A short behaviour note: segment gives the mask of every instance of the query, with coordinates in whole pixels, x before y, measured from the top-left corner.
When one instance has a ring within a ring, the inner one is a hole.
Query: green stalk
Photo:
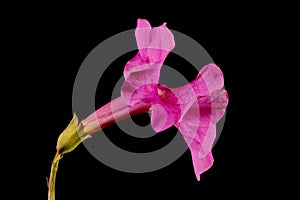
[[[54,158],[51,166],[51,170],[49,179],[48,184],[49,189],[48,190],[48,200],[55,200],[55,187],[56,177],[58,166],[59,161],[62,157],[62,155],[58,153],[57,152]]]
[[[56,149],[57,149],[57,153],[56,153],[51,166],[50,176],[48,182],[48,200],[55,200],[55,186],[56,176],[60,159],[62,158],[64,154],[68,153],[74,150],[81,142],[90,137],[91,136],[87,134],[83,134],[82,128],[82,124],[78,123],[78,119],[75,113],[74,114],[73,118],[67,127],[60,135],[58,139]]]

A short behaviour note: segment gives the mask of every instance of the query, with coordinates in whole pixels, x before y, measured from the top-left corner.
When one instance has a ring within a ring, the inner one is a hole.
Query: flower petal
[[[198,98],[199,104],[201,107],[201,109],[202,115],[206,113],[207,115],[211,115],[211,119],[213,123],[216,123],[221,119],[225,112],[225,108],[227,107],[228,101],[228,95],[226,90],[222,89],[223,90],[217,90],[213,92],[209,95],[202,97],[200,97]]]
[[[121,95],[124,99],[129,105],[133,106],[138,101],[130,101],[132,96],[135,91],[145,85],[158,84],[160,74],[160,70],[163,62],[169,52],[173,49],[175,44],[173,35],[169,29],[164,24],[159,27],[152,29],[151,28],[150,24],[147,20],[139,19],[137,24],[136,33],[135,32],[138,47],[139,51],[136,56],[129,61],[125,66],[124,73],[125,81],[121,89]]]
[[[174,37],[170,30],[166,27],[166,23],[165,23],[158,27],[151,29],[150,23],[147,20],[139,19],[135,34],[136,36],[137,44],[140,51],[141,56],[146,62],[151,63],[163,63],[164,60],[170,51],[174,48],[175,44]]]
[[[138,19],[137,23],[137,27],[135,31],[135,35],[138,48],[139,49],[143,49],[148,47],[150,34],[152,29],[150,24],[147,20],[143,19]]]
[[[198,180],[201,173],[208,169],[212,164],[213,159],[211,152],[212,146],[216,136],[216,124],[224,114],[228,101],[228,96],[226,90],[222,89],[224,83],[223,79],[223,75],[220,69],[214,64],[209,64],[202,68],[195,80],[184,86],[176,89],[172,89],[180,103],[182,113],[179,121],[174,125],[179,129],[190,149],[193,159],[194,169]]]
[[[193,150],[196,152],[198,152],[198,157],[200,158],[204,158],[210,151],[211,153],[212,146],[216,136],[216,124],[210,123],[208,127],[202,128],[203,129],[199,130],[198,135],[200,135],[203,137],[201,138],[202,142],[200,143],[199,144],[199,139],[196,141],[198,141],[194,147],[193,145]]]
[[[135,67],[132,71],[128,72],[124,72],[125,81],[122,86],[121,91],[121,95],[128,104],[128,105],[132,106],[139,102],[143,99],[145,98],[152,97],[153,93],[155,92],[157,96],[157,85],[160,73],[160,68],[161,66],[157,64],[143,64],[145,65],[140,65]],[[129,61],[127,65],[133,63],[129,63],[132,61]]]
[[[151,113],[151,125],[155,132],[159,132],[163,130],[165,126],[166,120],[167,122],[167,117],[168,117],[167,113],[164,108],[161,104],[154,104],[156,105],[152,105],[150,109]]]
[[[172,89],[172,90],[176,95],[181,105],[185,105],[189,107],[190,107],[191,102],[193,103],[195,98],[197,98],[205,96],[210,96],[207,94],[212,94],[213,92],[217,90],[221,90],[224,84],[224,80],[222,71],[219,68],[219,67],[214,64],[208,64],[201,69],[195,80],[192,81],[192,82],[181,87]],[[184,107],[181,109],[185,110],[186,108]]]
[[[213,92],[216,90],[219,90],[223,88],[224,84],[224,79],[223,74],[219,67],[216,65],[212,63],[203,67],[200,71],[196,79],[193,81],[191,83],[194,90],[198,97],[199,96],[204,96]]]
[[[197,178],[199,178],[199,175],[210,167],[212,163],[212,155],[210,155],[211,159],[207,160],[207,156],[211,153],[212,146],[216,136],[216,123],[223,115],[228,102],[228,98],[226,90],[219,90],[221,91],[216,91],[210,96],[206,96],[198,98],[183,114],[180,120],[175,125],[180,131],[189,147],[192,154],[193,160],[194,168]],[[205,161],[205,164],[201,163]]]
[[[175,125],[180,131],[189,147],[192,157],[194,171],[198,181],[200,180],[200,175],[211,167],[213,163],[213,157],[211,151],[211,149],[216,133],[215,129],[216,125],[212,125],[207,118],[203,118],[200,125],[199,118],[199,114],[197,117],[197,109],[190,109],[186,114],[182,122]],[[208,122],[210,125],[206,126]],[[192,107],[195,108],[195,106]]]
[[[157,89],[156,88],[157,93],[150,96],[152,96],[151,103],[152,105],[150,111],[151,109],[151,124],[153,128],[156,132],[160,132],[172,126],[176,122],[178,121],[181,115],[180,106],[178,102],[178,100],[174,93],[170,89],[163,85],[159,85]],[[156,95],[156,97],[153,96]]]
[[[174,37],[170,30],[167,28],[165,23],[159,27],[152,29],[150,36],[149,41],[147,52],[147,54],[150,63],[163,63],[163,62],[170,51],[174,48],[175,44]]]
[[[204,157],[205,158],[200,158],[197,156],[197,152],[192,152],[192,158],[194,169],[194,171],[196,175],[197,180],[200,181],[200,175],[204,172],[208,170],[213,164],[214,160],[211,152]]]

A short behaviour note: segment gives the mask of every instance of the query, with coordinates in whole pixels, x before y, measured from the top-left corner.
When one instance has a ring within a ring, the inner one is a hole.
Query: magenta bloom
[[[209,64],[203,67],[194,81],[184,86],[177,88],[168,88],[167,86],[159,84],[160,70],[164,61],[168,54],[175,47],[174,37],[170,30],[164,24],[153,29],[147,20],[139,19],[135,34],[139,53],[127,63],[124,70],[125,81],[121,89],[121,96],[98,110],[82,122],[84,127],[88,131],[92,132],[125,117],[128,113],[132,114],[136,114],[147,111],[151,112],[151,125],[156,132],[162,131],[174,125],[179,129],[188,145],[191,152],[195,174],[198,180],[200,180],[200,174],[209,169],[213,163],[213,157],[211,151],[213,142],[216,135],[216,124],[223,115],[228,102],[228,96],[226,90],[222,89],[224,84],[222,71],[214,64]]]
[[[152,29],[150,24],[147,20],[139,19],[135,33],[137,44],[139,50],[136,56],[127,63],[124,70],[125,81],[121,89],[121,96],[115,99],[103,106],[79,123],[76,113],[67,127],[60,135],[58,139],[56,149],[57,151],[53,160],[48,184],[48,200],[55,200],[55,183],[58,164],[64,154],[71,152],[83,141],[89,137],[93,133],[117,121],[127,117],[145,112],[150,111],[151,115],[151,125],[156,132],[162,131],[172,126],[177,127],[182,134],[190,150],[192,156],[194,171],[198,180],[200,180],[200,174],[209,169],[213,165],[212,147],[216,134],[216,124],[224,114],[228,101],[228,96],[226,90],[222,89],[224,84],[222,71],[214,64],[209,64],[203,67],[194,81],[184,86],[177,88],[168,88],[167,86],[159,84],[160,70],[164,61],[168,54],[175,46],[174,37],[170,30],[167,28],[165,23],[158,27]]]
[[[212,145],[216,135],[216,124],[223,115],[228,102],[228,98],[226,90],[222,89],[224,83],[222,71],[214,64],[210,64],[202,68],[195,80],[188,84],[182,87],[174,89],[158,84],[161,67],[167,55],[175,46],[174,38],[172,34],[165,24],[159,27],[152,29],[148,21],[139,19],[136,31],[136,38],[139,51],[137,55],[127,63],[124,70],[125,82],[121,90],[121,95],[131,107],[142,103],[149,105],[151,113],[151,125],[156,132],[162,131],[173,125],[177,127],[183,135],[185,140],[188,144],[192,155],[194,168],[197,179],[200,180],[200,174],[210,168],[213,162],[213,159],[211,151]]]

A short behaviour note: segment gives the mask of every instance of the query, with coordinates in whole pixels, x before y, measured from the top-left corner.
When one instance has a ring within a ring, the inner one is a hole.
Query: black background
[[[194,174],[190,155],[188,151],[172,164],[160,170],[149,173],[135,174],[117,171],[106,166],[98,161],[81,145],[73,152],[65,156],[60,163],[57,180],[56,199],[102,199],[107,196],[139,199],[146,197],[156,198],[180,195],[207,199],[216,197],[229,198],[233,197],[258,196],[261,192],[270,195],[275,187],[267,188],[280,176],[267,164],[275,153],[268,148],[263,148],[272,141],[261,140],[266,136],[270,136],[273,132],[260,128],[262,123],[266,123],[264,113],[270,109],[269,101],[262,96],[266,93],[271,93],[272,84],[266,80],[266,74],[270,75],[267,51],[272,48],[270,34],[278,21],[275,15],[265,14],[265,8],[258,6],[242,6],[238,8],[228,7],[201,6],[191,12],[192,5],[188,8],[182,8],[175,10],[170,7],[168,12],[164,9],[153,8],[148,10],[138,9],[118,11],[112,7],[87,7],[77,8],[54,6],[42,6],[37,9],[21,9],[6,15],[8,28],[4,31],[7,35],[6,39],[9,44],[7,48],[9,63],[10,82],[16,84],[6,93],[8,97],[17,96],[9,99],[16,109],[10,117],[15,122],[11,126],[15,133],[11,135],[9,141],[21,148],[9,154],[12,165],[8,168],[13,169],[12,177],[18,177],[8,181],[7,186],[13,191],[20,189],[25,192],[11,192],[11,196],[19,195],[31,199],[46,199],[47,195],[46,177],[49,175],[51,162],[55,153],[56,139],[72,118],[72,91],[77,72],[81,64],[90,51],[105,39],[124,30],[135,28],[137,18],[147,18],[154,27],[166,22],[169,28],[179,31],[193,38],[203,46],[223,72],[225,79],[225,86],[229,94],[229,102],[224,128],[220,139],[213,150],[215,161],[213,167],[201,176],[201,182],[197,181]],[[113,126],[104,131],[118,145],[130,147],[137,151],[143,151],[153,145],[164,145],[174,136],[174,129],[163,133],[162,137],[149,142],[145,142],[128,138]],[[102,80],[105,84],[98,87],[96,99],[96,105],[100,107],[109,100],[110,89],[114,83],[114,74],[107,72],[107,77]],[[126,55],[113,64],[116,74],[121,75],[124,66],[134,53]],[[166,62],[178,68],[187,63],[171,55]],[[196,76],[197,72],[181,71],[190,81]],[[138,124],[144,121],[137,119]],[[143,115],[145,121],[150,120]]]

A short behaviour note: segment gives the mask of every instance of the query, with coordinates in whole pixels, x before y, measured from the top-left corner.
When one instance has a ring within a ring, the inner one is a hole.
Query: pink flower
[[[177,88],[168,88],[167,86],[158,84],[159,82],[160,70],[164,61],[168,54],[175,47],[174,37],[170,30],[167,28],[165,23],[158,27],[152,28],[147,20],[139,19],[137,25],[135,34],[139,51],[136,56],[127,63],[124,70],[125,81],[121,89],[121,97],[118,98],[104,106],[91,115],[82,122],[85,132],[90,133],[94,132],[120,119],[149,110],[151,114],[151,125],[156,132],[162,131],[174,125],[179,129],[188,145],[191,152],[195,174],[198,180],[200,180],[200,174],[209,169],[213,163],[213,157],[211,151],[213,142],[216,135],[216,124],[223,115],[228,102],[228,96],[226,90],[222,89],[224,84],[222,71],[214,64],[209,64],[203,67],[194,81],[184,86]]]
[[[210,64],[202,68],[195,80],[188,84],[182,87],[173,89],[162,85],[158,85],[160,69],[164,60],[168,54],[175,46],[174,38],[172,34],[165,24],[159,27],[152,29],[148,21],[144,20],[138,20],[138,25],[136,31],[136,37],[139,50],[138,54],[126,64],[124,72],[125,82],[121,90],[122,97],[127,101],[129,106],[135,106],[142,103],[149,105],[151,113],[151,125],[156,132],[162,131],[173,125],[177,127],[183,135],[185,140],[188,144],[192,155],[194,168],[197,179],[200,180],[200,174],[210,168],[213,162],[213,158],[211,152],[212,145],[216,134],[216,124],[223,115],[228,102],[228,98],[226,90],[222,89],[224,84],[222,71],[214,64]]]

